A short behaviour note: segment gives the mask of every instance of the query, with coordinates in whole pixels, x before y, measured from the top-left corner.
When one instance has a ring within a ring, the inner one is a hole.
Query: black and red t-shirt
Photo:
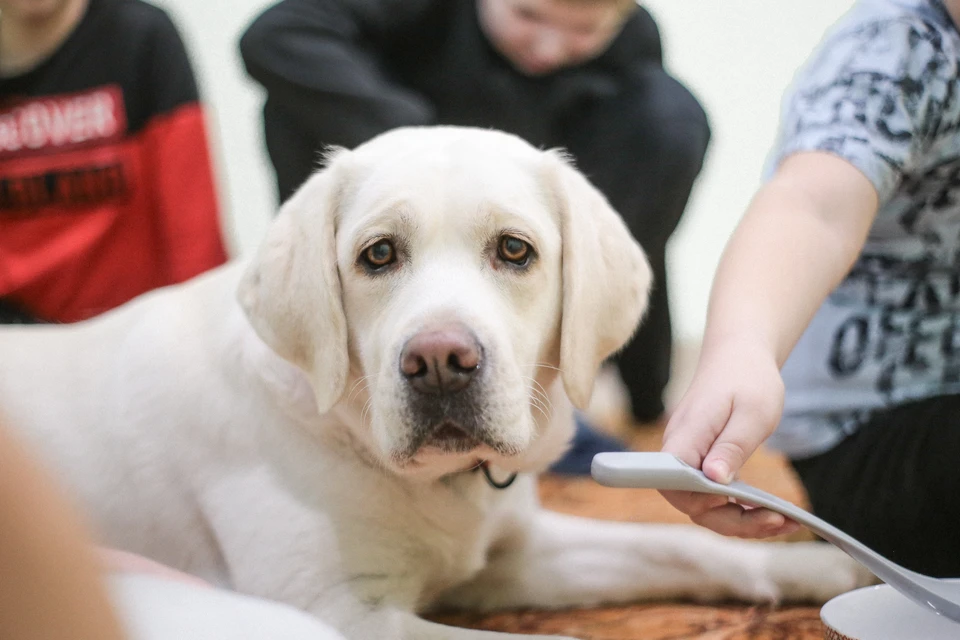
[[[101,313],[153,288],[180,282],[226,261],[204,120],[192,71],[182,41],[165,12],[138,0],[91,0],[85,16],[63,45],[41,65],[22,75],[0,79],[0,298],[46,321],[73,322]]]

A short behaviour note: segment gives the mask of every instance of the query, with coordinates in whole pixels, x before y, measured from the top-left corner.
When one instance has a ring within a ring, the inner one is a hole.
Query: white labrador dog
[[[62,327],[0,330],[0,407],[27,432],[88,509],[107,544],[141,554],[236,589],[305,609],[352,639],[427,640],[514,637],[437,625],[416,616],[428,608],[572,607],[660,598],[820,601],[857,585],[863,573],[839,551],[816,544],[761,544],[723,538],[691,526],[655,526],[602,522],[546,512],[537,505],[534,476],[562,454],[572,433],[571,404],[586,406],[599,365],[629,339],[644,311],[651,277],[644,255],[603,197],[559,153],[538,151],[515,137],[493,131],[442,127],[395,130],[350,152],[340,151],[284,205],[260,251],[249,263],[228,266],[186,284],[151,293],[93,321]]]

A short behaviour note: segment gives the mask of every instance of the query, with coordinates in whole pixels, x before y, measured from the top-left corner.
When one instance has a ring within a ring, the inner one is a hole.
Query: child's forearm
[[[821,153],[804,153],[787,159],[773,179],[758,192],[728,245],[717,272],[712,290],[704,348],[716,341],[742,338],[764,346],[780,366],[784,361],[825,297],[837,286],[858,256],[876,213],[877,197],[871,183],[854,167],[841,159]]]
[[[782,163],[775,177],[756,196],[727,247],[714,283],[702,353],[694,378],[665,429],[663,449],[702,470],[712,480],[729,483],[749,457],[773,431],[781,418],[785,391],[779,368],[825,297],[844,276],[861,251],[878,207],[878,196],[870,181],[854,166],[834,156],[819,152],[795,154]],[[751,537],[777,536],[797,526],[764,509],[749,509],[712,496],[682,492],[664,492],[669,501],[699,524],[724,534]]]

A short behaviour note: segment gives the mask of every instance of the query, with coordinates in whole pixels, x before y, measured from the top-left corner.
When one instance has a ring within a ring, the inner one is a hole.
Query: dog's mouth
[[[493,456],[508,456],[515,455],[517,451],[494,438],[478,425],[475,429],[470,421],[464,422],[449,416],[445,416],[431,426],[419,428],[403,449],[394,453],[392,457],[397,464],[404,467],[421,462],[447,456],[459,458],[469,456],[474,460],[481,460]]]
[[[456,461],[463,463],[467,457],[473,460],[512,457],[520,453],[518,444],[504,439],[504,430],[495,428],[497,423],[491,424],[489,414],[478,402],[452,401],[441,398],[440,402],[413,401],[405,410],[401,422],[404,427],[404,438],[393,447],[389,454],[394,464],[401,468],[415,467],[422,463],[428,466],[448,466]]]
[[[462,426],[458,423],[450,420],[445,420],[438,425],[421,443],[417,450],[430,448],[446,453],[454,453],[458,454],[467,453],[480,447],[484,442],[472,435]]]

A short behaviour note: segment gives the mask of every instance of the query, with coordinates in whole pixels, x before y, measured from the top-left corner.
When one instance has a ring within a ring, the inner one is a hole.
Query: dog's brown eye
[[[500,238],[498,249],[498,254],[501,260],[520,266],[525,265],[529,260],[533,253],[532,248],[527,242],[513,236],[505,235]]]
[[[380,269],[390,265],[396,261],[396,252],[394,246],[389,240],[384,239],[378,241],[364,250],[361,257],[366,266],[374,270]]]

